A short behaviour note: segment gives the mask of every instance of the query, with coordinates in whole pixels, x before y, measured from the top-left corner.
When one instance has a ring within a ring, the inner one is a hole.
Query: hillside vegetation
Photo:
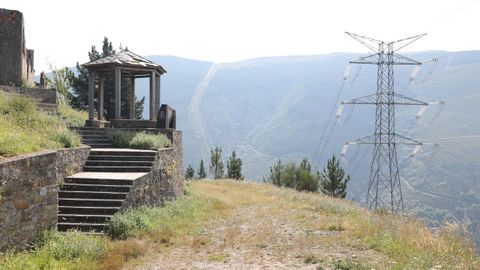
[[[68,129],[67,125],[74,115],[78,118],[78,114],[70,111],[68,115],[52,115],[38,110],[37,106],[33,100],[25,97],[7,95],[0,92],[0,158],[7,157],[49,149],[55,149],[67,147],[74,147],[80,145],[80,137],[74,132]],[[67,109],[62,109],[61,112],[67,112]]]
[[[109,234],[123,240],[112,240],[105,236],[88,236],[71,233],[64,235],[52,233],[39,242],[34,251],[3,255],[4,269],[118,269],[122,268],[157,269],[257,269],[263,267],[273,269],[478,269],[480,261],[471,242],[462,236],[459,225],[450,224],[435,232],[430,231],[419,221],[411,217],[395,216],[380,212],[374,213],[355,206],[349,202],[311,193],[303,193],[266,184],[225,180],[221,181],[203,180],[189,182],[186,189],[186,195],[162,208],[142,208],[117,214],[109,225]]]

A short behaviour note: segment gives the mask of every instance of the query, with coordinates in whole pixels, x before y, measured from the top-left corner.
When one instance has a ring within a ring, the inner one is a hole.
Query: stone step
[[[88,145],[92,148],[114,148],[114,146],[110,143],[106,144],[90,143],[91,144],[86,144]]]
[[[109,185],[87,184],[72,184],[66,183],[62,185],[62,191],[88,191],[109,192],[124,192],[128,193],[130,190],[130,185]]]
[[[85,139],[108,139],[108,137],[106,135],[102,134],[86,134],[82,135],[82,138]]]
[[[152,168],[153,167],[145,166],[84,166],[83,171],[86,172],[150,172]]]
[[[94,155],[98,156],[102,155],[117,156],[156,156],[156,151],[151,151],[147,150],[141,151],[135,151],[121,150],[115,151],[101,150],[99,151],[94,149],[90,151],[90,155]]]
[[[59,231],[78,230],[84,232],[94,231],[97,232],[103,231],[106,225],[107,224],[101,223],[63,223],[63,222],[57,224],[57,228]]]
[[[100,135],[105,136],[105,135],[104,131],[100,130],[86,130],[78,129],[76,130],[79,134],[84,135]]]
[[[89,155],[88,160],[108,160],[115,161],[120,160],[139,161],[147,161],[152,162],[155,160],[155,156],[127,156],[103,155]]]
[[[153,162],[143,161],[120,160],[113,161],[111,160],[92,160],[88,159],[85,164],[85,166],[109,166],[107,167],[114,166],[112,167],[121,166],[125,166],[132,167],[136,166],[145,167],[151,167],[153,166]]]
[[[90,143],[99,144],[111,144],[111,142],[108,138],[104,137],[105,138],[82,138],[82,142],[86,144]]]
[[[61,206],[91,206],[102,207],[100,206],[107,207],[121,207],[124,200],[120,199],[95,199],[67,198],[59,198],[58,201],[58,205]]]
[[[95,215],[112,215],[119,211],[121,207],[110,207],[88,206],[59,206],[58,209],[59,214],[74,214]]]
[[[120,192],[111,192],[89,191],[66,191],[62,190],[60,191],[59,192],[59,198],[85,198],[85,199],[89,198],[94,199],[125,199],[128,193]]]
[[[107,185],[115,185],[130,186],[133,184],[133,180],[121,179],[117,179],[91,178],[71,177],[67,177],[64,179],[65,183],[80,184],[86,184]]]
[[[58,223],[101,223],[99,224],[105,223],[114,215],[95,215],[75,214],[59,214],[58,217]]]

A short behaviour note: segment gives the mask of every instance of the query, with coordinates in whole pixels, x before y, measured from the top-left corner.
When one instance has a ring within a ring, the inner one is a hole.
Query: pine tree
[[[242,160],[236,156],[236,152],[234,151],[233,150],[232,154],[227,161],[227,177],[231,179],[239,180],[243,180],[242,169]]]
[[[350,180],[350,175],[345,176],[345,173],[343,169],[340,165],[338,160],[336,158],[334,154],[331,159],[328,160],[326,169],[324,168],[320,176],[320,189],[324,194],[339,198],[346,198],[346,191],[347,185]]]
[[[264,180],[264,181],[272,184],[278,186],[282,186],[281,180],[285,170],[285,166],[282,164],[281,160],[279,160],[272,166],[274,167],[270,167],[270,174],[266,180]]]
[[[186,170],[185,174],[185,178],[188,180],[193,179],[194,177],[195,171],[191,164],[189,164]]]
[[[217,146],[215,149],[211,149],[211,154],[210,173],[213,175],[214,179],[218,179],[223,177],[224,173],[224,167],[222,159],[222,148]]]
[[[203,179],[207,177],[203,159],[200,161],[199,168],[198,173],[197,171],[198,177],[199,179]]]

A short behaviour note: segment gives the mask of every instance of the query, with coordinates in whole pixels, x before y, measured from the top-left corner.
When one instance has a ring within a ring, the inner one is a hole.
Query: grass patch
[[[74,231],[63,233],[55,231],[45,231],[40,236],[32,251],[10,252],[4,254],[0,254],[0,261],[2,261],[0,268],[1,270],[19,269],[96,269],[95,262],[97,262],[105,256],[107,252],[109,244],[108,239],[105,237],[86,235],[82,233]]]
[[[136,132],[117,130],[112,130],[107,135],[112,142],[114,146],[122,148],[145,149],[159,149],[171,147],[171,141],[163,134],[148,134],[144,132]]]
[[[61,102],[58,106],[58,110],[60,114],[60,115],[64,120],[65,121],[67,126],[72,127],[83,127],[85,124],[85,122],[88,118],[88,112],[86,111],[82,111],[74,109],[67,104]]]
[[[162,207],[148,207],[144,206],[115,214],[110,220],[107,225],[107,234],[116,239],[126,239],[129,237],[147,235],[155,238],[155,240],[161,243],[168,243],[175,237],[190,232],[195,228],[194,224],[205,217],[208,212],[213,206],[212,201],[199,196],[191,192],[189,196],[184,196],[172,202],[168,202]]]
[[[8,96],[0,94],[0,156],[7,157],[49,149],[55,149],[67,147],[74,147],[80,145],[80,137],[75,132],[71,131],[60,117],[42,112],[38,110],[36,105],[32,99],[16,96]]]

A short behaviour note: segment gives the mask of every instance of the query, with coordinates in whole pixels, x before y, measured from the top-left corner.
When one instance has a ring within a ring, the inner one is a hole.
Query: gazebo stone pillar
[[[121,69],[118,67],[116,67],[115,70],[115,86],[114,90],[115,102],[115,119],[121,119]]]

